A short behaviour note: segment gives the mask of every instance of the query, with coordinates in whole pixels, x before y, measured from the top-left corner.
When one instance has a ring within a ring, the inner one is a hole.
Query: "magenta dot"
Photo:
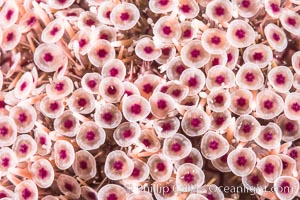
[[[224,97],[221,95],[217,95],[214,99],[214,101],[218,104],[223,104],[224,102]]]
[[[98,199],[96,194],[93,192],[88,192],[87,194],[90,199],[93,200],[97,200]]]
[[[86,139],[89,141],[93,141],[94,140],[96,135],[95,134],[93,131],[88,131],[86,134]]]
[[[176,67],[176,73],[179,75],[183,74],[181,73],[187,68],[183,65],[180,65]]]
[[[172,30],[170,26],[164,26],[162,29],[163,33],[166,35],[170,35],[172,32]]]
[[[268,174],[270,174],[274,173],[274,168],[275,168],[273,164],[271,163],[267,163],[264,168],[264,172]]]
[[[184,181],[188,183],[190,183],[194,181],[194,175],[193,175],[190,173],[186,174],[184,176]]]
[[[107,112],[108,113],[104,113],[102,117],[104,120],[108,122],[112,120],[113,119],[113,115],[111,113]]]
[[[171,51],[171,48],[167,48],[169,47],[165,48],[160,49],[162,50],[162,54],[165,56],[169,56]]]
[[[263,139],[268,142],[272,140],[273,138],[273,137],[272,133],[268,132],[266,132],[265,134],[264,132]]]
[[[100,37],[100,39],[109,40],[109,36],[106,34],[101,34]]]
[[[220,75],[215,78],[215,82],[220,85],[225,82],[225,80],[224,76]]]
[[[20,90],[23,91],[27,86],[27,82],[23,82],[20,87]]]
[[[127,94],[127,96],[130,96],[134,93],[128,90],[125,90],[124,94]]]
[[[181,6],[180,9],[181,11],[185,13],[189,13],[191,9],[191,7],[189,5],[185,4]]]
[[[290,157],[294,159],[297,159],[298,158],[298,154],[297,150],[292,150],[289,154]]]
[[[123,162],[121,161],[115,161],[113,165],[113,168],[118,171],[123,169]]]
[[[242,97],[240,97],[237,99],[237,103],[239,107],[244,107],[246,104],[246,99]]]
[[[85,160],[81,160],[79,163],[79,165],[81,169],[86,170],[88,167],[88,165],[86,161]]]
[[[80,107],[82,107],[86,106],[87,102],[88,101],[84,98],[80,98],[77,102]]]
[[[142,112],[142,109],[141,105],[137,104],[133,104],[130,108],[131,113],[138,115],[139,114]]]
[[[82,48],[87,44],[87,40],[83,38],[84,39],[80,39],[79,42],[79,47]]]
[[[130,16],[129,13],[125,12],[120,14],[122,15],[120,17],[122,21],[126,21],[129,20]]]
[[[140,170],[138,168],[134,168],[132,172],[131,176],[135,177],[139,177],[140,175]]]
[[[14,34],[15,33],[11,32],[7,34],[6,38],[7,42],[9,42],[13,40],[14,38]]]
[[[110,76],[114,77],[118,75],[119,73],[117,68],[113,67],[114,68],[110,69],[109,74],[110,72]]]
[[[193,118],[191,121],[191,125],[196,128],[197,127],[199,127],[201,123],[201,120],[197,118]]]
[[[216,7],[215,10],[215,12],[217,16],[221,16],[225,14],[225,9],[224,8],[219,6],[220,7]]]
[[[197,49],[195,49],[191,51],[191,57],[194,58],[198,58],[200,55],[201,54],[199,50]]]
[[[251,5],[250,1],[246,0],[244,0],[241,2],[241,6],[245,8],[249,8],[250,4]]]
[[[291,105],[291,109],[296,112],[299,112],[300,110],[300,104],[299,104],[296,102]]]
[[[291,187],[289,183],[287,181],[283,181],[280,185],[280,188],[278,188],[279,192],[287,194],[288,193],[291,191]]]
[[[23,123],[27,121],[27,115],[25,113],[21,113],[21,115],[20,113],[18,118],[19,122]]]
[[[191,29],[186,29],[183,33],[183,37],[186,38],[191,38],[192,37],[192,33]]]
[[[45,179],[47,177],[48,173],[48,171],[43,168],[41,168],[41,170],[40,168],[38,172],[39,176],[40,177],[43,179]]]
[[[1,192],[0,195],[0,199],[7,197],[6,193]]]
[[[71,192],[73,191],[73,186],[71,184],[67,183],[64,184],[65,189],[66,189]]]
[[[118,200],[118,198],[116,194],[114,193],[112,193],[108,195],[106,199],[107,200]]]
[[[157,162],[156,169],[161,172],[162,171],[164,171],[166,167],[164,163],[163,162],[159,162],[158,164]]]
[[[145,147],[150,147],[151,145],[151,143],[149,139],[143,139],[142,142],[143,143]]]
[[[278,42],[279,40],[280,42],[280,38],[281,39],[279,34],[275,33],[274,32],[272,36],[274,40]]]
[[[252,176],[250,179],[252,184],[255,186],[260,182],[260,178],[256,175]]]
[[[67,158],[67,151],[63,149],[64,150],[60,150],[59,155],[60,159],[62,159],[63,160]]]
[[[216,200],[213,194],[209,193],[205,195],[208,200]]]
[[[144,48],[144,52],[147,54],[151,54],[153,52],[153,48],[149,46],[148,46]]]
[[[52,62],[54,58],[52,54],[50,53],[45,53],[43,58],[45,62]]]
[[[152,90],[154,89],[152,85],[149,83],[145,84],[143,86],[143,91],[148,94],[154,91]]]
[[[32,193],[28,188],[25,188],[22,192],[22,197],[25,199],[27,199],[31,197]]]
[[[33,25],[36,21],[36,19],[33,15],[28,21],[27,19],[27,25],[29,26]]]
[[[253,57],[253,60],[257,61],[261,61],[263,58],[263,54],[260,52],[255,52],[252,57]]]
[[[99,49],[97,53],[97,55],[101,58],[105,58],[107,56],[108,52],[104,49]]]
[[[123,137],[126,138],[130,138],[132,136],[132,132],[129,128],[127,131],[126,129],[123,133]]]
[[[188,81],[188,85],[191,87],[193,87],[197,86],[198,82],[196,77],[191,77]]]
[[[247,159],[243,156],[239,156],[236,162],[239,166],[245,166],[247,162]]]
[[[270,100],[266,100],[264,103],[264,108],[269,110],[273,108],[273,102]]]
[[[0,109],[5,108],[6,104],[3,100],[0,100]]]
[[[228,154],[226,154],[224,155],[219,159],[224,163],[227,163]]]
[[[117,90],[115,86],[109,86],[107,89],[107,93],[110,95],[115,95],[117,92]]]
[[[294,26],[297,24],[296,19],[289,17],[288,16],[287,22],[289,25]]]
[[[233,59],[233,55],[230,53],[228,53],[227,56],[227,63],[231,62]]]
[[[60,30],[56,27],[54,27],[50,32],[51,35],[53,36],[57,35],[55,34]]]
[[[0,128],[0,135],[4,137],[5,136],[7,135],[9,131],[7,127],[4,126]]]
[[[280,8],[278,4],[272,3],[271,2],[270,6],[273,12],[276,13],[274,12],[279,12],[280,10]]]
[[[165,6],[168,5],[169,1],[170,0],[159,0],[159,2],[158,2],[161,6]]]
[[[6,18],[7,20],[11,20],[11,18],[14,12],[13,10],[8,10],[6,14]]]
[[[250,124],[246,124],[242,126],[242,131],[245,133],[250,133],[252,128]]]
[[[282,162],[283,169],[284,169],[288,168],[289,164],[287,163],[289,162],[283,161]]]
[[[165,100],[161,99],[159,101],[158,99],[157,106],[159,109],[165,109],[167,106],[167,102]]]
[[[64,127],[67,129],[71,129],[73,126],[73,121],[68,119],[64,121]]]
[[[194,161],[193,158],[191,156],[187,156],[184,160],[184,163],[192,163],[193,165]]]
[[[41,145],[45,145],[46,143],[46,137],[40,137],[39,142]]]
[[[214,140],[210,142],[209,145],[210,149],[215,150],[217,150],[219,145],[220,144],[216,141]]]
[[[246,33],[244,30],[240,29],[239,29],[237,30],[236,30],[235,34],[239,39],[243,39],[245,37]]]
[[[175,152],[179,152],[182,148],[181,144],[180,144],[176,142],[176,143],[173,144],[171,148],[172,151]]]
[[[212,61],[212,66],[215,66],[220,64],[219,58],[214,58]]]
[[[91,19],[87,19],[85,23],[86,23],[87,26],[90,26],[95,25],[95,21]]]
[[[286,122],[285,129],[286,131],[291,132],[294,130],[294,124],[292,122],[288,122],[287,124]]]
[[[70,12],[65,15],[68,17],[73,17],[77,16],[77,13],[73,12]]]
[[[55,89],[58,91],[63,91],[64,89],[64,83],[60,82],[55,84]]]
[[[54,102],[50,103],[49,109],[50,107],[51,111],[54,111],[58,109],[59,108],[59,104],[57,102]]]
[[[19,151],[24,154],[27,153],[29,147],[27,147],[29,146],[25,144],[21,144],[19,148]]]
[[[217,36],[213,36],[211,39],[211,42],[216,45],[220,44],[221,40],[221,38]]]
[[[285,82],[285,76],[282,74],[277,74],[276,77],[276,83],[279,84],[284,84]]]
[[[58,0],[58,2],[62,4],[66,3],[67,0]]]
[[[107,11],[105,15],[107,17],[105,18],[110,18],[111,12],[112,11]]]
[[[176,89],[172,91],[172,95],[176,97],[179,97],[181,95],[181,91],[182,90]]]
[[[221,126],[224,122],[225,121],[224,117],[218,117],[215,119],[215,123],[219,126]]]
[[[160,90],[160,92],[166,93],[169,88],[168,86],[163,86]]]
[[[92,89],[96,87],[97,83],[95,80],[89,80],[87,83],[88,87]]]
[[[6,167],[10,167],[9,166],[10,159],[6,157],[4,158],[3,158],[1,163],[3,167],[8,168]]]
[[[245,76],[246,81],[249,82],[253,82],[255,79],[255,77],[253,73],[249,72],[247,72]]]
[[[172,125],[169,123],[163,123],[161,127],[162,128],[162,132],[168,131],[172,130]]]

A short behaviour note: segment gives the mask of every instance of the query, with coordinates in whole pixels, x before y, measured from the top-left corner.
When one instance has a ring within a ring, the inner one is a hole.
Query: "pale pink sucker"
[[[53,148],[53,152],[55,164],[59,169],[64,170],[69,168],[74,163],[75,157],[75,153],[74,148],[70,142],[63,140],[57,140],[54,144]]]
[[[259,135],[254,139],[256,143],[260,146],[265,149],[269,149],[269,150],[277,148],[280,146],[280,142],[282,138],[282,132],[280,128],[277,124],[271,122],[266,125],[267,126],[262,126]]]
[[[150,170],[150,174],[152,178],[156,181],[167,181],[171,176],[173,169],[172,163],[170,159],[166,156],[163,154],[155,154],[151,156],[150,156],[147,162],[148,167],[149,165]]]
[[[295,178],[291,176],[280,176],[275,180],[274,185],[275,192],[277,196],[280,200],[291,200],[297,195],[299,188],[299,181]]]
[[[141,129],[138,123],[134,122],[124,122],[121,124],[114,130],[113,137],[117,144],[122,147],[128,147],[137,141],[141,133]]]
[[[30,170],[32,172],[33,176],[33,181],[41,188],[47,188],[51,186],[54,180],[54,175],[55,175],[53,167],[49,161],[45,159],[39,159],[32,164]]]
[[[283,52],[286,48],[288,44],[287,38],[285,33],[281,28],[274,24],[269,23],[264,29],[264,33],[269,44],[269,45],[277,51],[279,52]]]
[[[76,141],[80,148],[84,150],[93,150],[98,148],[102,145],[104,144],[106,138],[106,134],[103,128],[102,128],[96,123],[92,121],[88,121],[81,124],[78,131],[76,135]]]
[[[172,43],[172,39],[179,40],[181,36],[181,28],[177,18],[169,16],[163,16],[156,22],[153,28],[153,34],[162,41],[166,43]]]
[[[122,187],[118,185],[114,184],[108,184],[104,186],[98,191],[98,199],[107,200],[114,199],[121,200],[125,200],[127,195],[127,194],[126,190]]]
[[[256,15],[261,7],[261,2],[258,0],[234,0],[232,5],[238,8],[238,12],[240,16],[246,18],[250,18]]]
[[[207,159],[212,160],[216,159],[221,157],[227,153],[229,149],[229,144],[227,140],[221,135],[217,133],[212,131],[207,131],[209,132],[205,133],[202,139],[200,147],[202,155]]]
[[[73,164],[72,165],[72,169],[73,169],[75,174],[80,178],[86,180],[88,180],[94,177],[96,177],[95,176],[97,172],[96,165],[96,161],[93,155],[89,152],[85,150],[80,150],[75,153],[75,159]]]
[[[189,155],[192,149],[192,145],[188,138],[187,138],[182,134],[178,133],[170,137],[165,139],[163,144],[162,151],[169,159],[174,160],[179,160]]]
[[[20,200],[38,200],[38,189],[35,183],[31,180],[25,180],[16,185],[16,186],[14,190],[16,198]]]
[[[96,108],[94,115],[94,119],[97,124],[101,126],[99,127],[110,129],[116,128],[121,122],[122,120],[122,114],[118,108],[114,105],[109,103],[106,103],[102,105],[97,105]]]
[[[178,190],[180,191],[187,192],[191,191],[200,187],[204,184],[205,179],[205,175],[203,171],[195,165],[194,164],[186,163],[184,164],[183,164],[177,169],[176,180],[176,185]]]
[[[123,30],[128,30],[134,27],[138,21],[140,17],[140,13],[138,9],[135,4],[124,2],[120,4],[119,4],[114,7],[113,8],[111,12],[110,17],[112,23],[115,27],[116,29]]]
[[[72,198],[77,199],[80,197],[81,191],[80,186],[76,179],[73,177],[68,175],[62,174],[60,174],[56,181],[57,183],[58,189],[64,194],[66,198]]]
[[[261,131],[261,126],[257,119],[255,118],[251,115],[243,115],[239,117],[238,117],[235,123],[236,125],[234,133],[235,138],[240,141],[245,142],[247,142],[255,139],[256,138],[257,138]]]
[[[132,174],[134,167],[134,163],[132,159],[127,156],[124,152],[119,150],[115,150],[115,151],[110,152],[107,156],[105,163],[104,170],[105,174],[109,179],[114,180],[121,180],[127,178]]]
[[[154,13],[165,13],[173,11],[178,6],[179,2],[178,0],[168,1],[170,0],[150,0],[149,2],[149,6],[150,10]]]
[[[211,1],[207,4],[205,12],[208,17],[212,20],[218,23],[224,23],[230,21],[232,17],[233,10],[233,6],[231,2],[227,0],[226,1],[218,0],[214,0],[216,1]]]

